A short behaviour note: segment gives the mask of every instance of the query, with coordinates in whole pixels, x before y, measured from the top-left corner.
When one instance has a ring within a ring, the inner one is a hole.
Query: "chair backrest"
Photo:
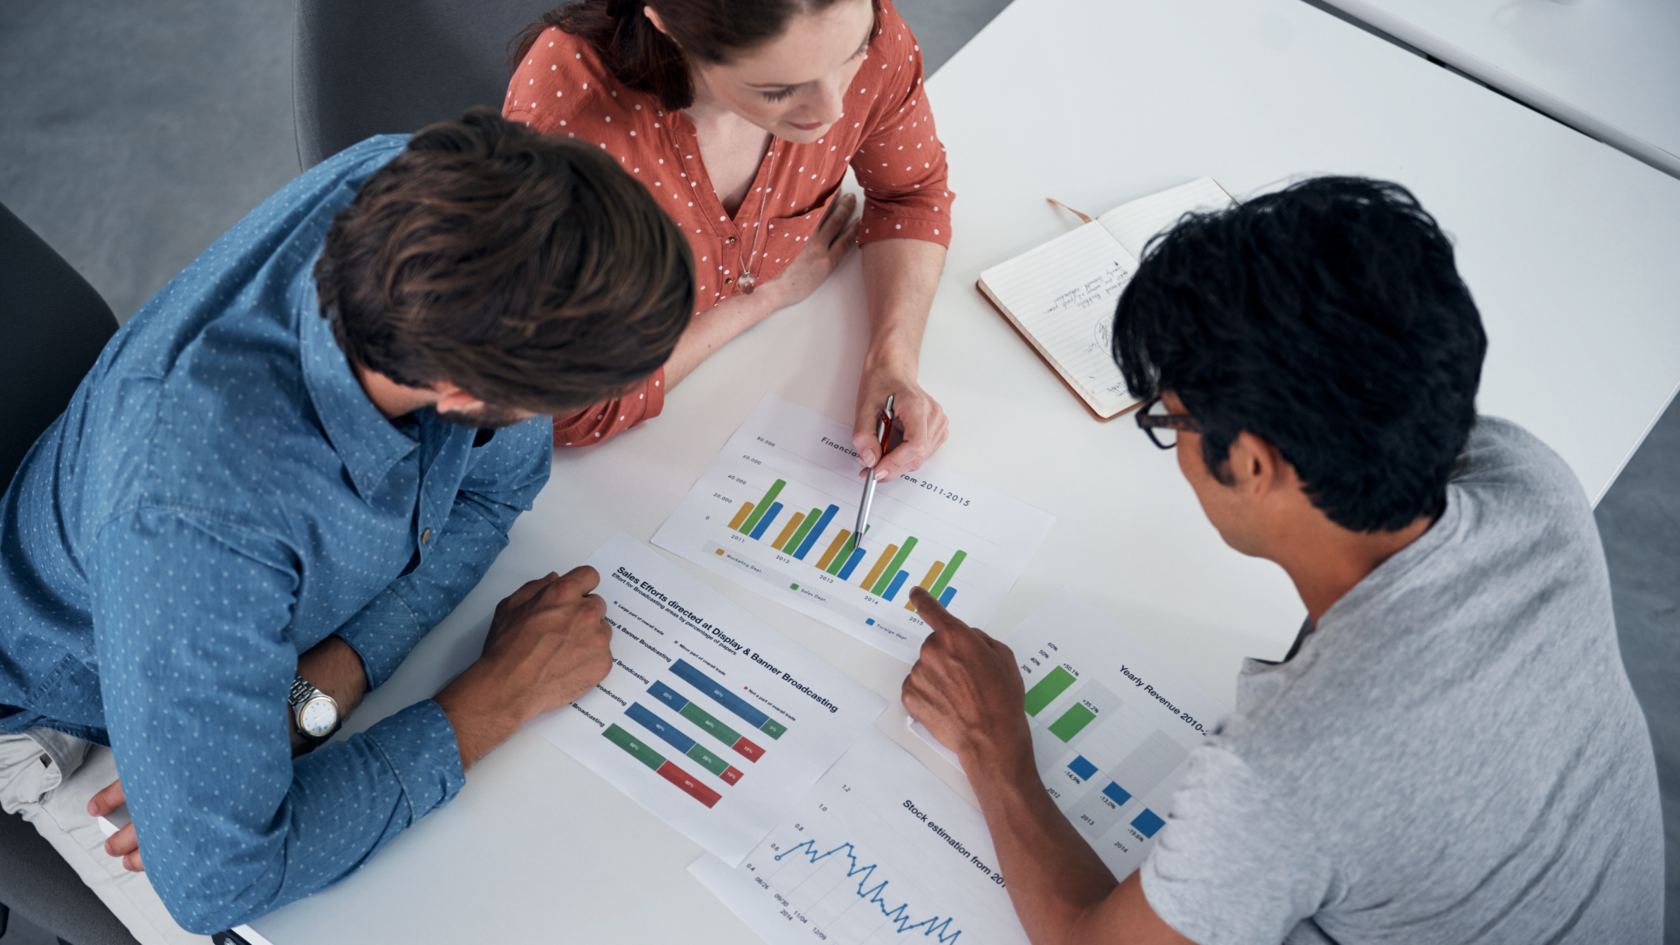
[[[0,405],[0,489],[2,493],[32,444],[63,411],[80,383],[118,326],[108,305],[77,271],[9,210],[0,204]]]
[[[560,0],[298,0],[294,54],[294,106],[300,163],[306,168],[373,134],[411,132],[437,121],[458,119],[469,106],[484,105],[500,109],[510,75],[508,59],[513,38]]]

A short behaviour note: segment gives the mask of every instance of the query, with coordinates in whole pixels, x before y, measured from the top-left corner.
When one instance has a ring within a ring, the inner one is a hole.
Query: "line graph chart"
[[[871,727],[799,803],[793,816],[779,824],[733,869],[714,857],[703,857],[689,871],[772,945],[882,945],[911,942],[928,945],[1026,945],[981,815],[882,733]]]

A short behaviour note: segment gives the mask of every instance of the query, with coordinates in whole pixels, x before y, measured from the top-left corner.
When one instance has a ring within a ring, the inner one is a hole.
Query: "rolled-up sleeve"
[[[887,82],[888,92],[877,98],[869,116],[873,127],[850,162],[866,197],[857,237],[860,244],[888,238],[913,238],[949,247],[952,194],[948,186],[948,171],[945,150],[938,138],[923,82],[923,62],[919,47],[905,22],[889,4],[883,4],[878,27],[884,33],[861,68],[859,80]]]

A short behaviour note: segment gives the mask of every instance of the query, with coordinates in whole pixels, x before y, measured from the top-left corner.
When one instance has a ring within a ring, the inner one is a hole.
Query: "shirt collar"
[[[328,439],[344,463],[355,489],[365,498],[398,462],[415,450],[418,442],[392,425],[371,402],[334,337],[329,322],[318,313],[312,278],[309,292],[300,293],[298,309],[300,348],[305,385]]]

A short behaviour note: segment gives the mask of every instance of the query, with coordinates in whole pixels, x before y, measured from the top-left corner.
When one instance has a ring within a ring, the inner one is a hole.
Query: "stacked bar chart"
[[[970,624],[983,625],[1026,564],[1052,520],[1043,513],[933,466],[877,486],[866,535],[853,535],[862,488],[847,428],[768,395],[654,538],[654,542],[911,662],[929,628],[916,613],[909,592],[918,586]]]
[[[724,758],[638,700],[625,709],[623,716],[730,787],[740,782],[745,774]],[[764,749],[664,682],[655,679],[645,691],[654,701],[700,729],[704,733],[748,762],[756,763],[765,755]],[[780,739],[788,728],[733,693],[727,687],[680,657],[670,668],[671,674],[772,740]],[[613,723],[601,734],[683,791],[710,808],[723,796],[686,772],[682,768],[628,730]]]

